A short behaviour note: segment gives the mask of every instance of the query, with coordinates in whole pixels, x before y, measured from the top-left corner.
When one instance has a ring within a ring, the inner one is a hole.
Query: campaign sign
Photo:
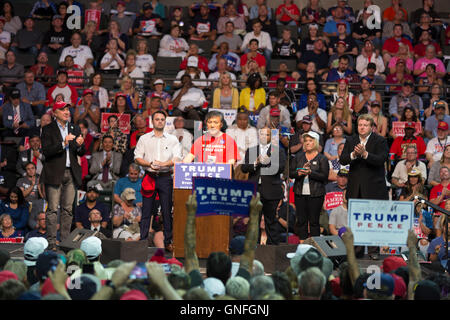
[[[351,229],[354,235],[354,244],[368,246],[387,246],[392,247],[405,246],[408,234],[408,230],[412,229],[413,222],[414,202],[404,201],[373,200],[357,199],[350,199],[348,207],[348,225]]]
[[[98,31],[100,26],[101,12],[101,10],[93,9],[88,9],[86,10],[85,11],[85,24],[86,24],[90,21],[94,21],[96,25],[96,30]]]
[[[101,113],[101,132],[103,133],[107,132],[109,128],[108,119],[111,115],[115,115],[118,117],[119,125],[120,130],[125,134],[130,134],[130,130],[129,125],[130,125],[131,115],[129,114],[109,113]]]
[[[343,202],[343,192],[330,192],[325,195],[325,208],[326,210],[330,210],[334,208],[339,207]]]
[[[398,137],[398,136],[402,136],[403,137],[405,135],[404,130],[406,122],[396,121],[397,122],[392,122],[392,126],[393,134]],[[415,123],[415,133],[414,135],[416,136],[422,133],[422,125],[420,121],[416,122]]]
[[[237,110],[238,109],[218,109],[210,108],[209,111],[217,111],[223,114],[224,119],[227,124],[228,127],[231,127],[236,118]]]
[[[250,202],[256,191],[256,186],[253,182],[224,179],[206,178],[195,177],[193,181],[194,188],[192,189],[196,192],[197,208],[196,216],[222,215],[243,216],[248,216]]]
[[[232,179],[231,164],[198,163],[175,163],[174,170],[174,189],[192,189],[192,179],[195,177],[220,178],[225,179]]]

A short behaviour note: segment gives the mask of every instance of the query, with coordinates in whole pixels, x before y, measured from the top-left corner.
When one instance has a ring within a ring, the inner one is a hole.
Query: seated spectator
[[[83,82],[83,78],[85,74],[82,68],[74,63],[74,57],[70,55],[67,55],[64,60],[63,65],[59,70],[63,70],[67,72],[68,76],[68,83],[76,88],[80,88]]]
[[[436,67],[436,74],[439,79],[445,76],[446,70],[444,65],[440,59],[436,58],[436,48],[432,45],[428,45],[425,52],[425,56],[423,58],[419,58],[414,65],[414,76],[422,77],[426,77],[426,69],[427,65],[432,64]]]
[[[86,74],[89,75],[93,72],[93,60],[94,58],[90,47],[85,45],[81,45],[82,38],[81,34],[77,31],[72,34],[71,41],[71,46],[65,47],[62,52],[58,63],[62,66],[67,55],[71,55],[74,59],[74,63],[79,66],[81,69],[85,70]]]
[[[241,91],[239,99],[239,105],[244,108],[248,111],[258,113],[266,104],[266,93],[262,85],[262,81],[261,76],[257,73],[252,73],[248,78],[246,82],[246,87]]]
[[[181,38],[181,29],[179,25],[175,25],[171,27],[170,33],[163,36],[160,42],[158,56],[163,57],[179,57],[183,58],[186,56],[189,46],[185,39]]]
[[[108,92],[106,88],[102,87],[103,83],[103,78],[101,73],[97,72],[98,73],[95,73],[91,76],[89,86],[90,84],[89,90],[90,88],[93,92],[93,103],[98,106],[99,106],[101,111],[105,111],[106,109],[110,109],[110,107],[108,107],[109,101],[109,97]]]
[[[442,57],[443,53],[441,48],[439,44],[435,41],[433,41],[430,35],[430,33],[425,30],[420,34],[420,35],[415,46],[414,47],[414,56],[416,61],[420,58],[424,57],[426,53],[426,49],[429,45],[433,45],[435,48],[436,56],[438,57]]]
[[[8,226],[10,231],[12,231],[10,228],[13,227],[19,233],[23,236],[26,233],[29,215],[29,205],[25,200],[22,192],[20,188],[15,186],[8,190],[8,194],[5,200],[0,203],[0,214],[7,214],[12,220],[12,226]]]
[[[228,21],[232,21],[234,23],[235,31],[238,34],[245,33],[246,25],[246,23],[243,17],[238,15],[235,7],[231,5],[228,5],[225,10],[225,16],[220,17],[217,22],[217,32],[218,34],[222,34],[224,33],[226,28],[226,24]]]
[[[20,230],[17,230],[15,226],[14,226],[10,215],[5,213],[1,214],[0,215],[0,239],[21,237],[25,234]]]
[[[142,200],[141,189],[142,179],[138,176],[140,176],[140,167],[135,163],[131,163],[128,167],[128,171],[126,176],[119,179],[114,187],[114,202],[122,206],[125,210],[126,203],[122,200],[120,196],[126,188],[130,188],[134,189],[136,194],[136,198],[134,202],[138,207],[142,207]]]
[[[389,106],[389,111],[390,115],[400,119],[400,115],[403,111],[403,108],[407,105],[411,105],[414,109],[417,116],[420,110],[423,110],[423,101],[419,96],[414,94],[414,86],[413,82],[408,81],[404,81],[401,91],[396,95],[391,98]]]
[[[356,62],[356,69],[359,74],[363,77],[367,75],[367,67],[369,63],[374,63],[376,66],[376,70],[375,74],[378,75],[384,72],[385,68],[382,57],[376,52],[373,43],[369,40],[364,40],[364,46],[361,51],[361,54],[357,57]]]
[[[299,49],[298,45],[293,42],[291,35],[291,29],[283,29],[282,35],[281,39],[277,41],[274,48],[272,57],[275,59],[296,59],[296,60],[300,58]]]
[[[67,1],[62,1],[64,2],[59,3],[57,7],[57,14],[61,16],[64,22],[64,25],[67,25],[67,22],[69,18],[71,15],[67,12],[68,10],[69,5]]]
[[[330,100],[330,103],[334,105],[336,102],[338,98],[342,97],[345,101],[349,110],[353,110],[354,106],[355,97],[352,92],[349,91],[349,79],[343,78],[337,81],[338,83],[337,88],[335,93],[334,91]]]
[[[192,56],[197,58],[198,60],[198,68],[202,70],[203,72],[208,73],[209,73],[208,63],[208,59],[207,59],[203,56],[199,56],[199,48],[197,44],[193,43],[190,43],[188,51],[186,57],[185,57],[180,65],[180,70],[185,70],[187,67],[188,58]]]
[[[405,60],[401,59],[399,59],[394,67],[394,73],[389,74],[386,78],[386,84],[399,84],[396,86],[389,86],[386,88],[388,92],[397,92],[401,91],[401,89],[406,81],[414,83],[414,79],[411,74],[407,72],[406,68],[406,64]]]
[[[418,86],[417,91],[421,93],[425,93],[423,96],[424,99],[428,97],[431,92],[432,87],[429,86],[436,85],[440,87],[444,84],[443,83],[442,78],[438,78],[438,75],[436,71],[436,67],[435,65],[430,63],[426,66],[425,71],[425,77],[419,77],[418,80],[418,84],[421,85],[427,85],[425,86]]]
[[[284,78],[280,77],[276,80],[275,87],[278,92],[279,92],[280,96],[280,104],[287,107],[290,113],[294,112],[293,111],[293,107],[295,103],[296,100],[294,92],[289,87],[293,85],[288,85],[286,84],[286,80],[288,80],[292,77],[287,76],[287,78]],[[280,64],[280,66],[282,65],[284,64]],[[282,72],[279,73],[282,74]]]
[[[128,241],[135,241],[140,240],[140,233],[139,224],[142,215],[141,208],[135,205],[134,202],[136,199],[136,193],[134,189],[130,188],[126,188],[121,194],[120,197],[122,201],[122,205],[116,204],[113,209],[113,218],[112,220],[114,228],[113,233],[113,239],[124,239]]]
[[[176,79],[180,79],[184,75],[188,75],[192,78],[193,82],[192,82],[194,86],[200,89],[202,89],[207,86],[208,82],[204,81],[194,81],[197,79],[207,79],[205,74],[199,67],[199,62],[198,58],[194,56],[190,56],[188,59],[187,64],[187,68],[188,69],[179,71],[177,75],[176,74]],[[174,86],[178,88],[183,85],[178,81],[174,81]]]
[[[337,68],[333,68],[328,72],[327,81],[328,82],[336,82],[341,79],[344,78],[351,78],[351,77],[354,72],[350,69],[349,68],[349,60],[347,55],[344,55],[339,58],[338,66]]]
[[[232,81],[231,74],[227,72],[223,72],[220,76],[218,83],[218,87],[214,90],[213,97],[213,108],[218,109],[237,109],[239,106],[239,90],[235,87],[233,85]]]
[[[234,23],[232,21],[228,21],[225,25],[225,29],[222,35],[219,36],[215,41],[214,45],[211,50],[213,52],[217,52],[219,49],[219,45],[225,42],[227,43],[230,51],[236,54],[240,54],[241,52],[242,40],[240,36],[234,33],[235,27],[234,28]]]
[[[128,76],[132,79],[133,79],[136,85],[140,87],[142,87],[144,83],[143,79],[145,78],[144,74],[141,69],[137,67],[136,62],[137,56],[136,51],[130,49],[127,53],[125,61],[125,66],[123,67],[121,72],[119,76],[119,79],[123,79],[124,76]]]
[[[64,47],[70,46],[71,32],[64,27],[64,23],[63,18],[59,15],[54,15],[52,18],[52,26],[50,30],[46,32],[43,38],[43,42],[44,50],[50,53],[54,53],[61,54]]]
[[[319,103],[319,107],[324,110],[328,109],[327,108],[324,94],[321,91],[319,83],[313,78],[307,78],[306,81],[305,88],[305,92],[301,94],[300,98],[298,102],[297,109],[299,110],[303,109],[307,107],[307,102],[309,94],[310,95],[315,95]]]
[[[16,166],[16,170],[21,177],[25,177],[27,174],[26,168],[25,168],[27,164],[31,162],[35,164],[36,169],[36,173],[39,175],[42,171],[43,165],[44,160],[45,162],[45,157],[42,152],[40,134],[37,132],[33,132],[29,137],[29,149],[19,152],[18,156],[18,160]]]
[[[423,162],[418,160],[418,152],[415,144],[411,144],[406,146],[405,151],[405,158],[397,163],[395,167],[394,171],[392,175],[392,184],[400,188],[406,187],[406,184],[408,180],[408,175],[413,171],[417,172],[421,177],[425,181],[427,177],[427,170],[426,166]]]
[[[415,125],[417,125],[413,122],[409,122],[405,124],[404,131],[404,136],[402,137],[400,136],[395,139],[390,149],[390,153],[395,155],[396,159],[403,159],[407,158],[407,147],[413,145],[415,146],[417,151],[416,154],[417,159],[423,159],[425,155],[426,147],[425,143],[423,139],[420,135],[414,135],[416,131]]]
[[[66,71],[60,70],[57,74],[57,79],[56,77],[57,82],[55,85],[48,89],[47,94],[47,99],[50,105],[54,103],[58,94],[63,94],[63,101],[74,106],[76,105],[78,98],[78,94],[76,89],[72,86],[68,84],[68,75]]]
[[[109,127],[107,131],[103,134],[102,138],[105,136],[109,136],[113,138],[113,144],[112,151],[118,153],[123,154],[127,151],[128,141],[127,135],[123,133],[119,127],[119,120],[116,115],[112,115],[108,117],[108,125]],[[119,96],[116,100],[116,104],[115,107],[119,110],[117,107],[120,105],[121,101],[123,102],[123,96]],[[103,150],[102,145],[100,145],[98,150]],[[113,107],[113,114],[115,110]],[[120,113],[121,116],[124,113]]]
[[[79,120],[84,119],[88,122],[88,130],[94,134],[99,132],[100,118],[100,110],[99,106],[95,105],[93,102],[93,98],[94,92],[90,89],[86,89],[83,91],[81,103],[77,104],[74,114],[74,122],[78,122]]]
[[[4,136],[29,136],[30,132],[35,126],[35,119],[30,105],[21,101],[21,95],[19,89],[12,89],[9,94],[9,101],[5,104],[2,107],[3,126],[7,129],[3,132]]]
[[[271,10],[266,4],[263,4],[259,6],[258,12],[258,16],[250,21],[247,25],[247,32],[251,32],[252,31],[252,27],[255,21],[259,21],[261,23],[262,27],[262,31],[267,32],[270,36],[273,42],[278,37],[277,34],[277,27],[276,22],[269,17]]]
[[[439,154],[442,154],[440,160],[436,160],[432,163],[428,178],[428,184],[434,186],[438,185],[441,181],[440,180],[439,172],[442,167],[450,167],[450,145],[445,142],[445,146],[443,152],[439,152]],[[428,152],[433,150],[428,150],[428,144],[427,146],[427,150],[426,154],[428,159],[429,154],[431,154],[433,160],[436,159],[433,152]],[[430,144],[431,140],[429,143]]]
[[[245,162],[245,153],[248,149],[257,145],[258,137],[257,129],[249,123],[249,113],[246,111],[240,108],[236,116],[236,120],[234,124],[226,130],[226,134],[233,138],[236,143],[239,150],[240,159],[237,163],[237,165],[241,164]]]
[[[267,1],[265,0],[256,0],[255,5],[250,8],[249,13],[249,19],[252,20],[257,18],[259,13],[259,8],[264,5],[265,7],[269,9],[267,15],[268,19],[271,20],[272,20],[272,9],[267,7]]]
[[[347,200],[345,194],[346,194],[346,190],[344,190],[343,193],[343,204],[331,210],[331,212],[329,218],[329,226],[330,234],[333,235],[339,235],[339,230],[342,228],[347,228],[348,226],[348,209],[347,204],[348,206]]]
[[[87,189],[86,195],[86,200],[80,204],[75,208],[75,213],[74,218],[76,227],[80,229],[91,229],[90,214],[91,210],[96,210],[100,212],[101,220],[101,224],[103,228],[106,228],[109,220],[110,213],[108,207],[102,202],[98,201],[99,195],[99,190],[94,186],[92,186]]]
[[[238,16],[244,18],[245,22],[247,23],[249,19],[249,9],[247,5],[241,0],[227,0],[223,5],[223,10],[222,10],[220,15],[224,17],[226,10],[228,6],[234,6],[236,9]]]
[[[155,72],[155,65],[156,65],[155,61],[153,57],[148,51],[148,44],[146,40],[139,40],[137,43],[137,47],[136,64],[138,68],[140,68],[144,75],[149,74],[154,74]]]
[[[201,119],[199,114],[201,106],[206,102],[205,96],[202,90],[197,88],[193,85],[191,76],[185,73],[181,78],[182,87],[178,90],[175,93],[172,101],[174,109],[173,114],[175,116],[182,116],[188,119],[199,120]]]
[[[152,129],[148,127],[148,125],[146,122],[146,120],[143,115],[139,114],[137,114],[134,118],[134,127],[137,129],[131,133],[130,140],[130,148],[134,148],[136,146],[138,138],[136,137],[140,136],[139,137],[147,133],[152,131]]]
[[[376,71],[377,67],[375,63],[369,63],[367,66],[367,73],[365,77],[371,80],[374,85],[380,84],[380,85],[384,83],[385,76],[384,74],[376,75]],[[355,82],[355,81],[353,78],[353,82]]]
[[[346,34],[349,35],[351,34],[351,26],[349,22],[347,21],[343,10],[342,7],[338,6],[331,11],[331,18],[328,18],[323,30],[324,37],[325,36],[329,38],[338,36],[338,24],[341,23],[345,23],[346,25]]]
[[[120,25],[117,21],[110,21],[108,27],[108,29],[104,30],[99,30],[98,33],[101,34],[101,38],[99,39],[101,42],[101,48],[102,48],[110,41],[108,40],[114,39],[116,40],[118,45],[118,49],[122,52],[127,52],[128,49],[129,51],[130,45],[128,35],[127,36],[126,32],[122,32]]]
[[[326,22],[327,13],[325,9],[320,6],[320,1],[318,0],[309,0],[307,6],[302,9],[301,14],[301,24],[304,25],[317,24],[324,25]]]
[[[119,75],[121,71],[125,66],[124,62],[125,58],[121,51],[118,47],[118,43],[116,39],[110,39],[106,47],[107,49],[103,56],[100,60],[100,69],[103,70],[113,71],[115,75]]]
[[[138,111],[139,95],[139,94],[134,85],[134,81],[130,76],[126,75],[121,78],[120,83],[121,94],[124,94],[126,99],[126,104],[124,104],[128,107],[128,111],[132,113],[136,113]],[[136,72],[142,72],[140,70]],[[131,62],[132,58],[130,58]],[[137,69],[136,67],[135,70]],[[116,97],[117,99],[117,94]]]
[[[410,40],[406,39],[403,35],[403,27],[401,24],[397,24],[394,26],[393,37],[387,39],[384,43],[382,49],[383,60],[386,66],[393,57],[398,53],[399,49],[399,43],[401,42],[409,47],[409,52],[413,52],[413,48]]]
[[[438,35],[437,29],[433,26],[431,24],[432,20],[430,15],[425,12],[420,15],[420,23],[415,26],[414,31],[414,42],[417,43],[423,31],[427,31],[430,35],[432,41],[439,41],[440,39]]]
[[[92,180],[88,182],[88,187],[93,186],[100,185],[104,189],[112,189],[112,185],[117,181],[120,173],[120,169],[122,160],[122,154],[118,152],[113,151],[114,142],[114,138],[112,136],[104,135],[101,140],[102,148],[103,151],[93,153],[92,157],[90,160],[89,173],[93,176]]]
[[[30,238],[37,237],[41,237],[46,239],[47,238],[46,229],[46,216],[45,212],[40,212],[37,216],[36,225],[34,225],[32,230],[26,234],[25,241],[26,243]]]
[[[399,199],[401,201],[415,201],[414,197],[419,196],[427,199],[424,184],[425,179],[422,178],[421,171],[414,169],[410,169],[407,174],[407,178],[406,181],[401,189],[401,193]],[[418,231],[414,230],[415,232],[421,234],[425,239],[427,239],[426,235],[420,232],[420,226]],[[431,229],[426,228],[427,233],[430,233]]]
[[[189,15],[184,15],[183,7],[179,6],[172,6],[171,8],[171,12],[169,12],[169,17],[164,21],[164,25],[163,34],[169,34],[172,27],[176,25],[178,25],[181,29],[181,35],[184,39],[188,37],[189,23],[190,19]]]
[[[12,38],[10,32],[5,30],[4,31],[5,19],[4,17],[0,17],[0,60],[4,62],[5,56],[5,54],[10,47]]]
[[[436,83],[431,86],[429,99],[425,99],[425,96],[424,99],[424,107],[425,109],[424,116],[427,120],[434,112],[435,108],[435,102],[436,104],[440,101],[441,101],[445,102],[445,114],[449,115],[448,104],[445,101],[444,91],[443,86],[440,85]]]
[[[22,102],[30,105],[32,109],[33,113],[36,117],[41,117],[45,113],[46,91],[44,87],[41,83],[35,81],[34,73],[30,69],[24,73],[24,81],[16,85],[16,87],[20,92]]]
[[[282,4],[278,6],[275,13],[276,17],[276,21],[277,25],[287,25],[296,26],[300,19],[300,11],[296,4],[291,0],[284,0]]]
[[[146,105],[147,107],[150,103],[150,99],[155,96],[160,97],[162,106],[163,106],[164,110],[168,110],[168,105],[171,103],[172,99],[171,95],[165,91],[164,92],[165,85],[164,81],[161,79],[156,79],[153,83],[153,88],[154,90],[148,92],[146,98]]]
[[[438,261],[444,269],[447,265],[448,261],[446,257],[445,248],[445,241],[449,241],[448,234],[446,236],[445,215],[441,215],[439,221],[439,231],[440,235],[432,240],[428,248],[427,252],[429,255],[429,260],[433,262]]]
[[[382,104],[381,95],[373,89],[372,80],[364,76],[361,80],[361,91],[359,95],[355,97],[355,102],[352,117],[355,125],[357,117],[361,114],[369,113],[370,109],[370,104],[374,101],[378,101],[380,105]]]
[[[410,27],[406,19],[405,20],[405,15],[403,11],[399,10],[395,12],[394,20],[390,21],[384,21],[383,23],[382,42],[394,36],[394,29],[395,25],[400,24],[402,25],[403,29],[403,35],[407,37],[407,38],[411,40],[413,39],[413,35]]]
[[[257,20],[253,22],[252,29],[254,31],[248,33],[244,36],[242,45],[241,46],[241,52],[253,52],[251,46],[255,38],[257,41],[258,47],[256,48],[260,51],[263,51],[266,62],[266,65],[269,65],[271,57],[273,50],[271,38],[268,32],[262,31],[262,23]]]
[[[358,48],[357,44],[351,35],[348,35],[346,31],[346,24],[342,22],[341,22],[337,24],[337,35],[330,38],[329,49],[328,47],[329,55],[331,55],[336,52],[336,50],[338,42],[344,42],[344,43],[346,47],[346,51],[345,49],[346,54],[356,56],[358,55]]]
[[[48,64],[48,56],[46,52],[42,51],[38,55],[37,59],[37,63],[34,65],[30,67],[30,71],[32,71],[36,77],[39,77],[40,81],[46,88],[51,87],[51,83],[52,79],[49,78],[49,76],[53,76],[55,73],[53,67]]]
[[[4,87],[8,87],[13,86],[23,80],[24,72],[24,67],[22,64],[16,63],[16,56],[14,52],[9,49],[5,54],[5,63],[0,66],[0,79]]]
[[[151,116],[157,111],[162,110],[161,98],[157,96],[153,96],[155,97],[150,98],[150,102],[147,106],[146,104],[146,108],[142,114],[147,124],[151,123]]]
[[[35,2],[31,12],[29,16],[34,18],[36,19],[49,20],[55,13],[56,15],[56,8],[55,4],[51,1],[47,0],[39,0]]]
[[[450,122],[450,117],[448,114],[448,106],[447,109],[443,100],[442,102],[438,103],[434,106],[434,116],[429,117],[425,122],[425,135],[429,140],[437,136],[440,136],[439,140],[447,137],[448,132],[447,132]],[[440,135],[438,130],[443,130]]]
[[[357,18],[357,22],[353,26],[353,30],[352,35],[358,45],[361,46],[365,40],[370,40],[377,47],[381,47],[381,28],[373,25],[373,24],[368,25],[373,21],[374,17],[374,12],[368,12],[366,5],[373,5],[373,0],[365,0],[364,3],[364,7],[359,13]]]
[[[215,2],[211,0],[208,0],[203,3],[211,10],[210,11],[212,16],[216,18],[217,18],[224,15],[224,7],[221,3]],[[190,17],[194,18],[196,16],[200,14],[200,10],[202,3],[198,2],[192,4],[192,5],[188,7]]]
[[[399,49],[396,55],[392,57],[393,58],[389,61],[388,66],[390,73],[395,73],[396,69],[395,67],[400,60],[402,60],[405,62],[406,72],[408,73],[412,73],[414,64],[414,62],[412,58],[412,52],[410,52],[409,47],[405,44],[401,42],[399,44]]]
[[[209,6],[205,3],[200,4],[200,14],[195,16],[192,20],[189,31],[190,39],[193,40],[215,40],[217,33],[217,21],[210,13]]]
[[[344,125],[340,122],[336,122],[332,127],[331,134],[330,132],[331,137],[328,139],[326,141],[324,149],[324,154],[330,162],[331,161],[332,161],[339,158],[338,153],[338,147],[341,143],[345,143],[346,140],[344,136]]]
[[[87,175],[88,175],[89,169],[88,159],[92,154],[92,150],[94,146],[94,140],[93,136],[89,133],[88,126],[88,122],[84,119],[83,119],[76,122],[80,128],[81,134],[84,140],[85,148],[86,151],[84,155],[80,157],[80,164],[82,172],[82,179],[84,180]]]
[[[327,117],[327,126],[326,133],[335,135],[335,131],[339,131],[335,128],[338,123],[341,130],[342,135],[346,134],[351,136],[352,132],[352,119],[350,110],[346,101],[344,97],[338,97],[332,107]],[[337,149],[337,145],[340,143],[336,143],[336,151]],[[342,138],[343,136],[338,137]]]
[[[215,73],[211,73],[208,78],[218,79],[218,74],[224,72],[230,72],[234,81],[236,78],[235,73],[240,71],[241,69],[240,57],[236,54],[230,51],[227,42],[222,42],[219,47],[218,53],[213,54],[208,64],[209,71],[216,71]],[[219,60],[224,60],[220,67],[219,69]]]
[[[317,95],[310,93],[307,99],[307,107],[299,110],[296,115],[295,120],[297,122],[301,121],[304,116],[308,115],[312,117],[312,130],[322,135],[326,129],[327,121],[327,113],[323,109],[319,108],[319,104],[317,100]]]
[[[436,185],[432,188],[430,192],[429,201],[436,205],[440,206],[440,207],[445,209],[445,204],[447,199],[448,199],[450,191],[450,169],[447,167],[443,166],[439,171],[440,180],[440,184]]]
[[[427,159],[429,162],[428,167],[432,167],[434,162],[439,161],[442,157],[444,153],[444,149],[450,144],[450,139],[448,139],[448,131],[449,127],[448,123],[449,119],[446,114],[447,119],[443,121],[444,120],[439,120],[443,115],[442,111],[443,107],[439,107],[436,111],[436,117],[431,117],[427,120],[425,128],[425,133],[430,139],[427,145],[426,154]],[[430,130],[432,126],[432,122],[438,122],[436,135]],[[432,121],[428,122],[429,119],[432,119]],[[428,123],[428,128],[426,127]]]
[[[328,70],[328,65],[329,57],[327,53],[323,50],[324,46],[325,48],[323,40],[319,38],[319,39],[315,40],[314,45],[314,49],[311,51],[307,51],[301,55],[298,65],[298,69],[302,71],[306,70],[306,64],[309,62],[314,62],[316,66],[317,72],[317,76],[323,78],[321,79],[326,79],[327,74]]]
[[[383,115],[381,111],[381,106],[379,102],[380,101],[375,100],[371,102],[369,114],[373,117],[374,121],[373,132],[374,132],[383,137],[386,137],[388,125],[388,119],[384,116]]]
[[[96,209],[94,209],[89,212],[89,216],[90,230],[96,232],[95,236],[101,239],[107,238],[111,238],[112,234],[111,230],[109,228],[103,227],[104,223],[102,215],[100,211]]]
[[[133,18],[128,15],[125,14],[126,7],[126,3],[123,1],[117,1],[116,9],[117,13],[111,15],[111,21],[115,21],[119,23],[121,31],[129,36],[132,36],[133,32]]]
[[[279,122],[282,127],[289,128],[291,127],[291,122],[289,110],[284,106],[279,104],[280,102],[279,92],[276,90],[272,90],[268,95],[268,100],[269,104],[260,110],[259,116],[256,128],[260,129],[271,126],[271,116],[279,116]],[[276,109],[276,112],[271,112]]]
[[[407,11],[402,7],[402,0],[392,0],[392,5],[383,11],[382,19],[384,23],[385,22],[394,20],[395,18],[396,13],[400,11],[401,12],[403,13],[404,21],[408,21]]]
[[[241,56],[241,61],[240,61],[242,73],[244,74],[248,74],[248,68],[249,70],[248,61],[253,60],[257,63],[258,67],[258,72],[264,74],[265,74],[266,70],[266,58],[262,55],[258,53],[259,45],[259,41],[256,39],[251,39],[248,45],[249,52]]]
[[[355,70],[355,61],[352,55],[347,55],[346,52],[346,43],[342,41],[338,41],[336,48],[336,53],[332,54],[329,59],[329,67],[330,69],[334,68],[338,68],[339,64],[339,59],[344,56],[348,58],[348,68],[351,70]]]
[[[9,32],[13,35],[15,35],[22,27],[22,23],[21,18],[17,15],[14,14],[14,9],[13,5],[11,1],[7,0],[3,1],[0,7],[0,15],[4,17],[5,21],[4,30]]]
[[[142,7],[143,14],[136,17],[133,24],[133,32],[137,37],[139,39],[144,39],[147,37],[152,37],[154,38],[160,35],[163,27],[163,22],[161,18],[157,13],[153,13],[153,5],[149,2],[145,2]]]

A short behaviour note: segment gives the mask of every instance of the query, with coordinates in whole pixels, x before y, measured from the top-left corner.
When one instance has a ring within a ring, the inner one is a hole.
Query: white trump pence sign
[[[368,200],[360,199],[350,199],[348,207],[348,225],[351,229],[354,235],[354,245],[381,246],[402,246],[406,245],[408,230],[412,229],[414,209],[414,203],[407,201]]]

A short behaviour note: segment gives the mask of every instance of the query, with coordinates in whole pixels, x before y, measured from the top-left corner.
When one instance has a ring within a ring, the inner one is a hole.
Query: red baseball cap
[[[94,93],[92,89],[85,89],[82,94],[83,97],[88,94],[90,94],[94,95]]]
[[[341,78],[336,82],[340,83],[341,82],[345,82],[348,86],[349,82],[349,79],[347,78]]]
[[[147,174],[142,180],[141,191],[142,196],[147,198],[152,196],[155,191],[155,182],[154,178]]]
[[[403,266],[407,266],[407,264],[403,259],[403,258],[396,256],[390,256],[386,258],[385,258],[381,267],[384,273],[389,273]]]
[[[70,105],[66,103],[63,101],[59,101],[61,102],[56,102],[54,103],[52,108],[53,112],[54,112],[59,109],[62,109]]]
[[[415,129],[415,123],[413,122],[407,122],[405,125],[405,129],[408,128],[410,128]]]
[[[341,44],[345,46],[347,45],[345,41],[344,41],[341,40],[337,42],[337,45]]]
[[[270,111],[270,116],[277,117],[275,116],[280,116],[281,113],[279,109],[277,108],[272,108]]]
[[[340,27],[338,26],[342,25],[344,26],[347,27],[346,23],[340,22],[341,23],[337,23],[336,26],[336,27]]]
[[[437,129],[446,130],[450,129],[449,128],[448,124],[446,122],[442,121],[440,121],[438,125]]]
[[[122,97],[126,98],[126,94],[122,92],[118,92],[117,94],[116,92],[115,99],[117,99],[118,97]]]

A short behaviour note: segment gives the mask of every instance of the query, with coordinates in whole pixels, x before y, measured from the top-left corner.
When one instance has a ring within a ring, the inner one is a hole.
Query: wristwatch
[[[113,282],[111,281],[113,280],[107,280],[105,284],[105,286],[112,288],[114,290],[116,290],[116,288]]]

